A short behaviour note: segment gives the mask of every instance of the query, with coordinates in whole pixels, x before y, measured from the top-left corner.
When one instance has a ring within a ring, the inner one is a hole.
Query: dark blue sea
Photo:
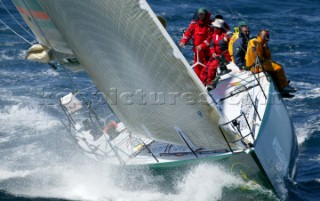
[[[188,201],[213,201],[217,200],[242,201],[277,200],[276,196],[269,190],[256,186],[243,187],[244,183],[239,177],[228,172],[218,165],[203,164],[182,172],[161,173],[148,170],[119,170],[91,160],[81,152],[61,124],[60,119],[65,118],[58,104],[58,93],[91,87],[93,83],[85,73],[74,74],[62,68],[54,70],[47,65],[30,62],[23,59],[29,45],[10,31],[6,26],[0,23],[0,201],[51,201],[55,200],[122,201],[157,201],[161,200]],[[284,100],[295,125],[300,150],[298,159],[296,183],[288,186],[289,201],[320,201],[320,67],[320,44],[319,40],[320,26],[320,1],[316,0],[292,1],[266,0],[235,0],[231,1],[199,0],[148,0],[156,13],[166,17],[168,24],[167,30],[177,44],[182,34],[180,30],[187,27],[196,8],[205,6],[215,14],[221,14],[232,27],[240,20],[248,21],[253,37],[262,27],[271,30],[271,46],[274,59],[283,65],[291,82],[298,90],[294,98]],[[36,42],[33,38],[20,28],[0,4],[0,19],[29,41]],[[3,1],[20,23],[24,22],[9,0]],[[187,58],[192,58],[192,51],[187,48],[182,50]]]

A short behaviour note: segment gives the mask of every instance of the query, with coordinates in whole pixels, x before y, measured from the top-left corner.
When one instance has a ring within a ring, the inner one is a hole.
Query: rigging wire
[[[62,73],[67,76],[62,76],[65,80],[71,84],[71,89],[75,90],[72,92],[76,93],[80,91],[74,81],[74,80],[69,73],[69,71],[63,66],[59,64],[56,66],[59,67],[59,65],[64,72]]]
[[[4,22],[0,19],[0,23],[2,24],[16,35],[27,43],[31,45],[32,47],[33,43],[29,41],[21,35],[14,30]]]
[[[230,2],[229,4],[228,0],[226,2],[228,8],[233,16],[235,16],[236,19],[240,19],[242,20],[249,21],[243,17],[238,13],[234,11],[230,5]]]
[[[231,7],[228,1],[225,2],[227,2],[227,6],[233,16],[236,16],[237,19],[238,17],[235,12]]]
[[[240,14],[242,13],[237,12],[233,9],[232,8],[230,5],[230,2],[228,0],[224,1],[226,2],[228,8],[233,16],[235,16],[236,19],[238,19],[248,22],[250,21],[242,15]],[[261,25],[262,24],[258,24],[250,22],[251,26],[249,27],[256,27]],[[272,28],[271,26],[269,30],[272,30]]]
[[[27,33],[34,39],[36,40],[35,36],[26,29],[14,16],[9,10],[3,2],[4,1],[0,0],[0,4],[1,3],[3,7],[13,20]]]

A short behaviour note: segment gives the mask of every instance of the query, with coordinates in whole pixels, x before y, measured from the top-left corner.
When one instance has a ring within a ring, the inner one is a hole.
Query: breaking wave
[[[0,61],[13,60],[20,59],[24,59],[26,52],[26,50],[1,50],[0,53]]]
[[[12,172],[0,170],[3,175],[0,179],[0,186],[4,185],[2,180],[6,180],[5,190],[11,193],[23,195],[29,197],[44,197],[59,198],[75,200],[100,201],[100,200],[115,201],[131,201],[135,200],[152,201],[173,201],[177,200],[186,201],[192,200],[197,201],[238,200],[227,197],[224,199],[225,195],[224,191],[227,189],[240,189],[243,195],[247,196],[250,191],[250,187],[246,186],[242,180],[224,171],[220,166],[202,164],[186,173],[182,180],[175,181],[173,186],[170,186],[171,190],[168,192],[160,188],[159,185],[163,185],[164,180],[159,175],[158,183],[154,176],[147,170],[122,172],[127,178],[117,176],[112,173],[120,171],[106,165],[98,165],[94,164],[78,164],[77,167],[68,165],[64,166],[49,167],[32,171],[18,171]],[[264,192],[261,188],[257,191],[268,198],[275,198],[271,192]],[[258,190],[253,187],[251,190]],[[176,189],[174,193],[170,191]]]
[[[117,168],[91,160],[82,153],[67,135],[57,118],[35,105],[15,104],[0,109],[0,121],[3,126],[3,131],[0,137],[0,145],[2,149],[0,159],[2,163],[0,167],[0,188],[10,193],[31,197],[60,198],[64,199],[98,201],[102,200],[123,201],[137,200],[151,201],[192,200],[199,201],[220,200],[223,196],[225,188],[240,188],[245,185],[244,181],[228,172],[224,171],[222,167],[215,165],[203,164],[186,171],[182,174],[178,171],[169,176],[163,176],[162,173],[155,174],[149,169],[130,170],[122,168]]]

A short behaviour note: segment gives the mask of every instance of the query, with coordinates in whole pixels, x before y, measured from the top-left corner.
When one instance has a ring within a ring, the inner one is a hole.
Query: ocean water
[[[168,200],[181,201],[249,200],[278,200],[273,193],[261,187],[243,187],[244,183],[239,177],[228,172],[218,165],[204,164],[183,171],[163,172],[156,172],[146,169],[117,169],[91,160],[85,156],[74,143],[60,122],[64,116],[58,104],[58,93],[91,87],[93,83],[85,73],[74,74],[61,68],[56,71],[46,65],[25,61],[24,54],[29,45],[15,35],[6,27],[0,24],[0,201],[8,200],[19,201],[33,200],[38,201],[64,200],[113,201],[127,201],[136,200],[149,201]],[[320,57],[320,44],[317,39],[320,28],[320,2],[316,0],[290,1],[235,0],[231,1],[175,0],[148,0],[151,6],[157,14],[165,16],[168,22],[167,30],[177,44],[182,34],[180,30],[187,27],[196,8],[206,6],[215,14],[222,14],[232,27],[240,20],[248,20],[253,36],[262,28],[271,30],[271,45],[274,59],[283,65],[291,82],[299,90],[294,98],[285,100],[297,133],[300,151],[298,159],[296,183],[288,186],[289,201],[320,201],[320,73],[319,69]],[[13,21],[0,4],[0,19],[30,41],[35,41]],[[3,1],[18,20],[23,21],[9,0]],[[187,58],[192,58],[191,49],[181,49]]]

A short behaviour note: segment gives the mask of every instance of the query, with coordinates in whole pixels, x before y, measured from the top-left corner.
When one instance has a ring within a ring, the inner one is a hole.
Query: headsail
[[[42,31],[46,37],[50,37],[50,29],[56,29],[80,62],[100,90],[115,113],[124,123],[131,132],[150,138],[170,143],[185,144],[181,136],[181,131],[194,146],[220,149],[224,149],[228,147],[219,129],[219,123],[224,122],[218,110],[214,105],[207,102],[207,93],[199,80],[189,67],[188,63],[159,21],[145,0],[123,0],[119,1],[109,0],[81,1],[69,0],[28,0],[29,4],[38,4],[56,27],[41,27]],[[232,142],[236,136],[230,132],[225,132],[227,138]],[[50,46],[58,51],[58,47],[48,42]],[[23,0],[13,0],[17,4]]]

